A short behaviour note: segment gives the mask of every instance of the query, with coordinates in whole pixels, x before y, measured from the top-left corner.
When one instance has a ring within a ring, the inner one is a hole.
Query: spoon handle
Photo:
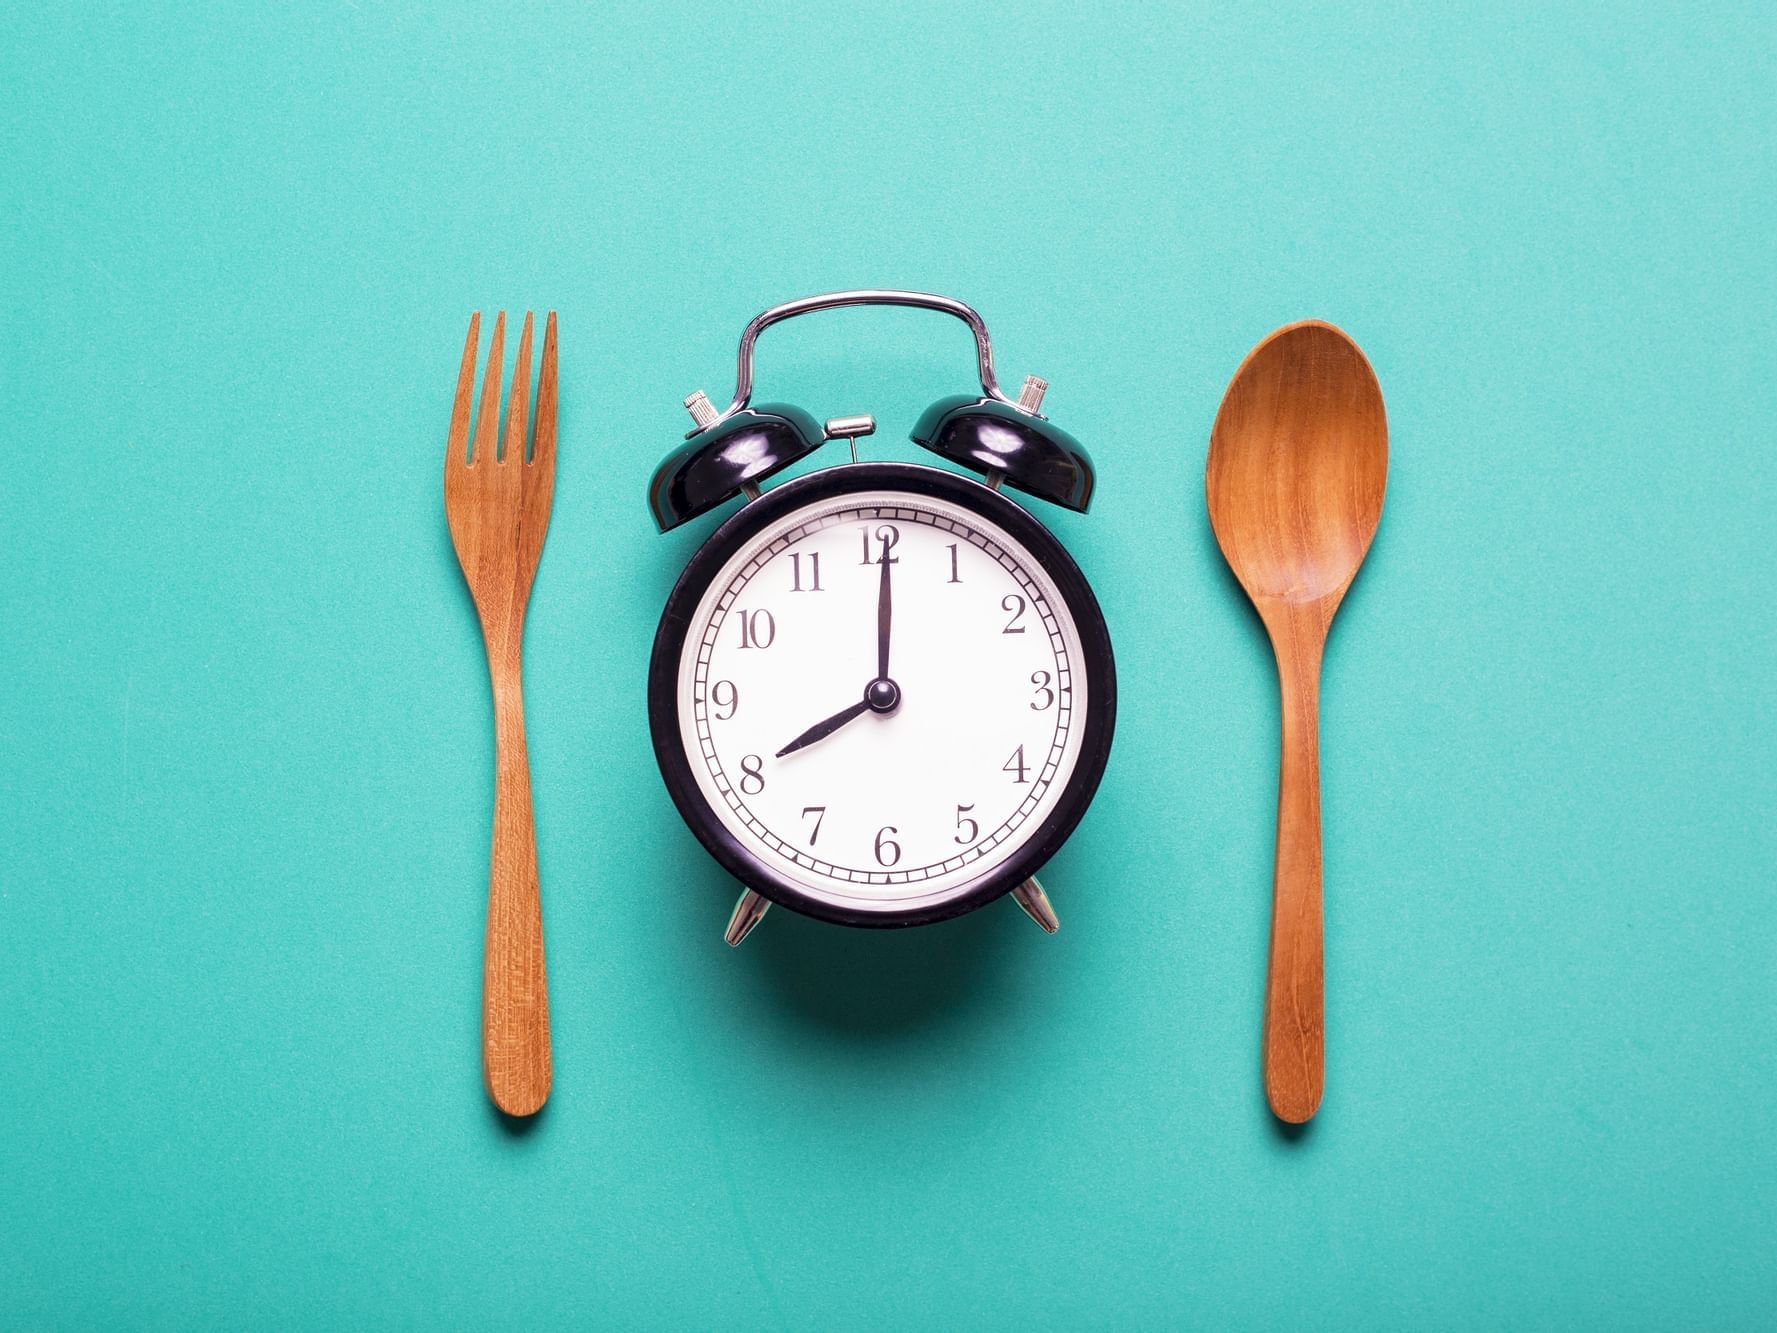
[[[1322,870],[1318,757],[1318,692],[1324,624],[1309,624],[1307,617],[1293,617],[1274,634],[1281,690],[1281,753],[1272,928],[1265,1012],[1263,1054],[1267,1098],[1276,1117],[1289,1123],[1303,1123],[1314,1115],[1323,1094],[1324,1024],[1322,912]]]

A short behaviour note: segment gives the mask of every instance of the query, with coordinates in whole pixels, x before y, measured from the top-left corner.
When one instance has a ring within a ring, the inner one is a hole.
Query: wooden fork
[[[445,506],[453,543],[480,620],[491,681],[496,725],[495,795],[484,969],[483,1062],[486,1085],[495,1105],[511,1116],[528,1116],[539,1110],[548,1096],[552,1074],[541,906],[522,697],[522,642],[525,610],[551,513],[556,441],[557,365],[555,313],[547,315],[530,458],[525,455],[533,316],[525,316],[504,427],[504,448],[496,454],[496,427],[501,391],[504,311],[496,317],[471,446],[469,428],[480,313],[472,315],[458,379],[448,438],[444,482]]]

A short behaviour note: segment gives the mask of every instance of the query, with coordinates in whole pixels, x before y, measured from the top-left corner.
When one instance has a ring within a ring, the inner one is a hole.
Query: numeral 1
[[[961,583],[958,566],[958,544],[952,543],[947,545],[950,553],[950,576],[947,582],[951,584]]]

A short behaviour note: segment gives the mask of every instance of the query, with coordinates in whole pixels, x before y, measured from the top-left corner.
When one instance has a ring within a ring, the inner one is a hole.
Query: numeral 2
[[[1022,634],[1026,632],[1024,627],[1018,624],[1027,607],[1025,599],[1018,594],[1009,594],[1001,600],[1002,609],[1012,614],[1011,618],[1002,630],[1002,634]]]

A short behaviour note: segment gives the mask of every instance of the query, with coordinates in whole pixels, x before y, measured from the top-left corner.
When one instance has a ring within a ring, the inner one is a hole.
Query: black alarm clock
[[[700,390],[685,401],[696,426],[652,476],[649,506],[664,532],[741,495],[745,502],[701,545],[669,596],[653,647],[647,690],[653,745],[669,795],[698,841],[745,887],[725,935],[737,945],[772,903],[830,922],[867,927],[913,926],[956,916],[1007,894],[1050,933],[1058,919],[1035,875],[1076,827],[1097,789],[1110,751],[1117,695],[1111,642],[1095,596],[1074,561],[1043,523],[1000,491],[1001,485],[1080,512],[1088,507],[1095,479],[1087,451],[1039,412],[1046,382],[1030,376],[1016,401],[999,391],[987,329],[975,310],[951,297],[870,289],[809,297],[762,312],[742,332],[734,399],[720,414]],[[975,338],[981,391],[939,400],[917,421],[913,441],[981,479],[935,467],[857,460],[857,440],[875,430],[868,415],[818,422],[797,406],[750,404],[754,344],[765,327],[800,314],[852,305],[918,306],[963,319]],[[833,440],[847,441],[851,461],[763,490],[759,484]]]

